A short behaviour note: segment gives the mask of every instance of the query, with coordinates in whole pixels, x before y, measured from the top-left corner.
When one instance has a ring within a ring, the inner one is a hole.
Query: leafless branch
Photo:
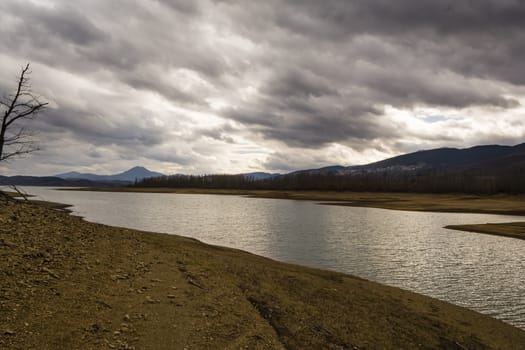
[[[38,149],[30,139],[34,135],[27,131],[23,125],[18,125],[24,120],[30,120],[36,117],[38,113],[44,110],[48,104],[47,102],[42,102],[41,97],[33,93],[31,89],[30,79],[29,77],[31,73],[29,63],[21,71],[14,94],[12,94],[0,101],[0,113],[3,113],[1,122],[0,135],[0,161],[5,161],[9,159],[33,152]]]

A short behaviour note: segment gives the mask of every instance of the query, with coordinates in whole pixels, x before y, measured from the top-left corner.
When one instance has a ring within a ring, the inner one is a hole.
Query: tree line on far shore
[[[411,171],[397,172],[391,171],[357,172],[352,174],[320,173],[305,172],[278,176],[265,179],[258,179],[244,175],[178,175],[164,176],[144,179],[136,182],[133,186],[138,187],[158,187],[181,188],[266,190],[291,190],[350,191],[393,192],[434,193],[466,193],[470,194],[525,193],[525,166],[515,166],[501,169],[477,169],[473,168],[461,169],[423,169]]]

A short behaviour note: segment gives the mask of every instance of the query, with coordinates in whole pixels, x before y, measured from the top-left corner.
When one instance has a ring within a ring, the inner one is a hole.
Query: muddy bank
[[[457,225],[450,225],[444,227],[449,229],[472,232],[495,235],[510,237],[512,238],[525,239],[525,222],[513,222],[509,223],[493,223],[479,224]]]
[[[23,204],[0,207],[0,349],[235,349],[437,349],[518,349],[525,344],[525,332],[492,318],[430,298],[347,275],[281,263],[240,251],[207,245],[191,239],[170,235],[144,232],[89,223],[65,213],[34,205]]]

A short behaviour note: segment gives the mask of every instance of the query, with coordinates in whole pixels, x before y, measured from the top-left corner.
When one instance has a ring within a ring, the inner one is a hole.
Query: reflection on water
[[[95,222],[144,230],[171,233],[193,237],[208,243],[234,247],[279,260],[348,273],[379,282],[404,288],[464,306],[496,317],[525,329],[525,240],[447,230],[441,227],[450,224],[459,224],[516,221],[516,217],[496,215],[408,212],[366,208],[358,208],[318,205],[313,202],[271,199],[256,199],[234,196],[56,191],[45,188],[30,187],[25,190],[48,200],[72,204],[74,213]]]

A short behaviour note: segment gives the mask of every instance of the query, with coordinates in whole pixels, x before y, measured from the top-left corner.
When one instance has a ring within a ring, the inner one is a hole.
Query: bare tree
[[[44,109],[48,103],[42,102],[40,96],[36,95],[32,92],[29,75],[31,74],[30,67],[28,63],[21,71],[15,93],[3,98],[0,102],[0,110],[2,121],[0,132],[0,162],[4,161],[30,153],[38,149],[32,139],[33,134],[25,128],[23,121],[34,119],[38,113]]]

